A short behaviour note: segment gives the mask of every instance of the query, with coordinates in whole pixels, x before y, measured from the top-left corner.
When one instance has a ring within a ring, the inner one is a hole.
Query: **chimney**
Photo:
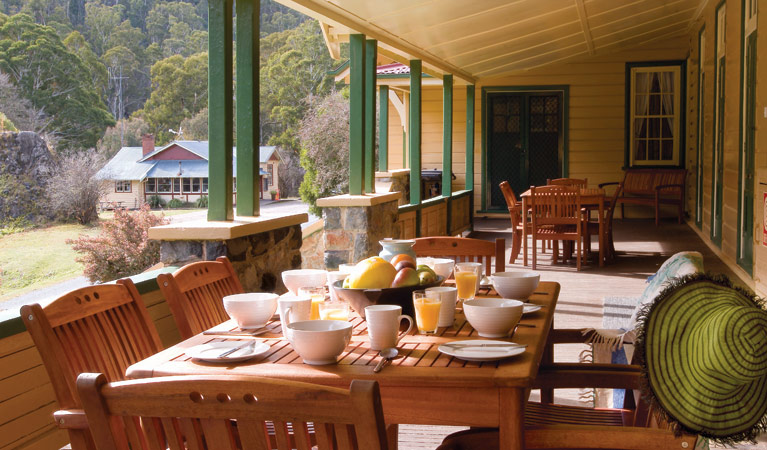
[[[155,145],[154,136],[151,134],[143,134],[142,137],[142,155],[145,156],[151,153],[155,150]]]

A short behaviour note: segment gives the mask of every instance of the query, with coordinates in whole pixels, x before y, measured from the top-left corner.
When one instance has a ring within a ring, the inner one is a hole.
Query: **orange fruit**
[[[391,264],[396,267],[399,262],[404,261],[408,261],[412,263],[414,268],[416,267],[416,262],[414,258],[407,254],[398,254],[393,257],[390,261]]]

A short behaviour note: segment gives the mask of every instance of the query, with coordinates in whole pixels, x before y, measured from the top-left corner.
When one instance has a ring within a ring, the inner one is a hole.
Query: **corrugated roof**
[[[123,147],[95,176],[100,179],[119,180],[142,180],[148,177],[178,177],[185,178],[208,177],[208,160],[209,152],[208,141],[175,141],[167,145],[156,149],[150,154],[143,156],[141,147]],[[151,156],[156,155],[173,145],[177,145],[205,159],[202,160],[148,160]],[[273,155],[280,159],[275,146],[260,146],[259,151],[259,161],[265,164]],[[236,157],[233,157],[233,166],[236,171]],[[179,175],[179,161],[181,165],[181,175]],[[260,175],[268,174],[261,169]],[[236,153],[236,146],[233,151]]]
[[[123,147],[96,175],[97,179],[120,180],[139,180],[143,179],[156,163],[157,161],[138,162],[142,157],[142,147]]]
[[[377,67],[377,75],[407,74],[411,73],[410,72],[410,67],[404,64],[398,63],[391,63],[393,64],[381,65]]]

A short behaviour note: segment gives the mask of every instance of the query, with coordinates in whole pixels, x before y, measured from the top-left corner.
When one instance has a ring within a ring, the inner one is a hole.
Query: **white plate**
[[[455,341],[438,346],[439,351],[450,356],[469,361],[494,361],[518,355],[522,353],[526,350],[526,346],[516,346],[519,345],[507,341],[487,340],[465,340],[461,341]],[[464,348],[457,348],[450,345],[476,345],[476,347]],[[501,345],[505,344],[508,346],[498,347],[481,347],[480,345]]]
[[[238,339],[237,341],[215,342],[196,346],[189,349],[185,352],[186,355],[193,358],[209,362],[238,362],[253,358],[264,354],[270,349],[269,345],[263,342],[257,342],[254,348],[246,347],[228,355],[220,358],[219,355],[227,350],[245,343]]]
[[[541,305],[529,304],[525,304],[523,307],[523,314],[526,314],[535,312],[539,311],[542,307]]]

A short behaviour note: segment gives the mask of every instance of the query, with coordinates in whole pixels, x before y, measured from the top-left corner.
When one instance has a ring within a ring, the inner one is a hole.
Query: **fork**
[[[254,348],[256,343],[256,340],[252,340],[227,350],[218,355],[219,358],[223,358],[240,350],[249,347],[249,346]]]

